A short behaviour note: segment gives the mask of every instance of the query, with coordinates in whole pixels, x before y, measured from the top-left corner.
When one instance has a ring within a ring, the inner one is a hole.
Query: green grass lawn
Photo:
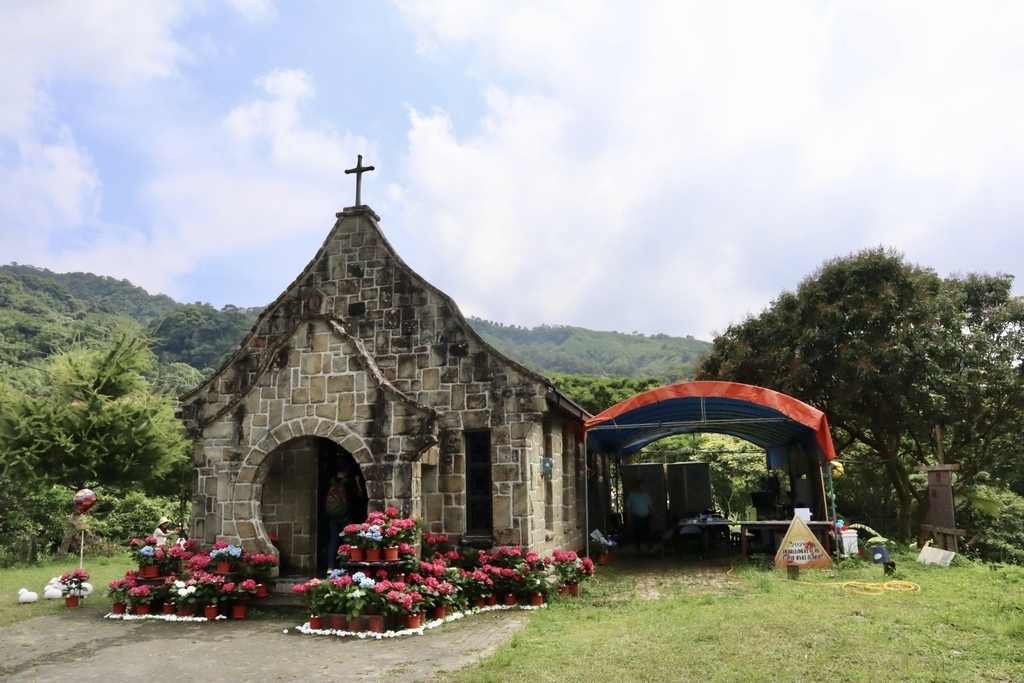
[[[920,565],[910,556],[898,557],[899,574],[885,578],[879,565],[854,562],[832,570],[802,572],[799,581],[786,580],[783,572],[746,566],[713,568],[681,567],[668,561],[641,563],[618,559],[590,581],[579,599],[559,598],[531,618],[529,625],[493,656],[446,679],[467,682],[609,681],[734,682],[812,681],[877,683],[883,681],[1024,681],[1024,570],[1017,567],[993,568],[961,562],[951,569]],[[835,584],[853,581],[882,583],[892,578],[919,584],[920,590],[861,594]]]
[[[64,608],[63,600],[43,600],[44,587],[51,578],[79,567],[79,558],[69,556],[65,562],[54,561],[31,566],[20,566],[0,570],[0,627],[35,617],[60,613]],[[110,581],[123,577],[126,571],[137,566],[126,554],[113,557],[86,557],[83,567],[90,575],[90,582],[95,590],[90,598],[83,600],[81,609],[94,610],[99,614],[110,610],[110,600],[103,595]],[[19,604],[17,591],[24,587],[40,596],[38,602],[29,604]]]

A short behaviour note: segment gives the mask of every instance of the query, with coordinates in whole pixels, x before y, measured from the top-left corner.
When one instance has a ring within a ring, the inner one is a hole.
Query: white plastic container
[[[854,557],[858,556],[858,535],[856,530],[852,529],[848,529],[841,532],[842,541],[843,555],[849,557]]]

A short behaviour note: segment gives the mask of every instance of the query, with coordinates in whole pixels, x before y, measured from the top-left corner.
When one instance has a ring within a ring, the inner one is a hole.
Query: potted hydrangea
[[[191,579],[184,581],[179,579],[173,582],[170,587],[167,598],[168,602],[175,605],[178,615],[184,617],[192,616],[200,598],[199,590],[195,581]]]
[[[134,538],[129,542],[129,553],[139,566],[139,576],[146,578],[151,578],[159,575],[159,569],[158,564],[164,555],[164,551],[157,544],[157,539],[151,535],[144,539]]]
[[[141,584],[130,588],[128,592],[128,597],[133,610],[137,615],[146,615],[150,613],[151,604],[157,597],[156,592],[147,584]]]
[[[593,562],[590,558],[581,558],[573,551],[554,550],[553,555],[553,566],[558,577],[567,593],[574,596],[578,596],[579,584],[594,573]]]
[[[241,547],[221,541],[215,543],[209,554],[210,561],[213,565],[212,571],[222,574],[230,573],[238,570],[242,565],[244,561],[244,552]]]
[[[322,615],[324,611],[330,583],[314,578],[304,583],[295,585],[292,592],[302,598],[310,615],[310,628],[317,630],[322,629]]]
[[[523,561],[515,570],[518,574],[517,588],[519,596],[535,606],[542,604],[549,588],[549,567],[552,562],[551,558],[542,558],[535,552],[531,551],[524,556]]]
[[[65,598],[65,604],[66,608],[77,608],[79,605],[79,600],[84,594],[83,584],[90,578],[89,574],[79,567],[71,572],[66,572],[61,575],[59,580],[62,587],[62,592]]]
[[[129,571],[124,578],[114,580],[109,583],[106,594],[113,602],[112,610],[114,614],[125,614],[129,598],[129,590],[136,586],[135,572]]]

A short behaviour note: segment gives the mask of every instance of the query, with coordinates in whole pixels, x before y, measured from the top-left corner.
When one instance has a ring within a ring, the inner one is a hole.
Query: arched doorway
[[[347,450],[330,439],[314,436],[303,436],[285,442],[268,454],[266,476],[263,483],[260,505],[262,523],[270,540],[278,550],[281,576],[307,576],[323,574],[327,566],[327,525],[324,510],[324,497],[340,462],[347,462],[352,473],[361,473],[358,463]]]

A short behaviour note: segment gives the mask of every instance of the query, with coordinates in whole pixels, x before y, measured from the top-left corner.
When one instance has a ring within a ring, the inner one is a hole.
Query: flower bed
[[[308,635],[366,638],[382,639],[414,635],[423,635],[425,630],[439,627],[446,623],[479,613],[514,609],[527,610],[534,610],[544,608],[547,604],[538,606],[524,605],[509,606],[505,605],[496,605],[470,609],[464,612],[456,612],[450,613],[443,618],[430,620],[423,623],[417,628],[396,630],[389,630],[381,632],[336,630],[332,629],[313,629],[308,621],[301,625],[294,627],[297,632]]]

